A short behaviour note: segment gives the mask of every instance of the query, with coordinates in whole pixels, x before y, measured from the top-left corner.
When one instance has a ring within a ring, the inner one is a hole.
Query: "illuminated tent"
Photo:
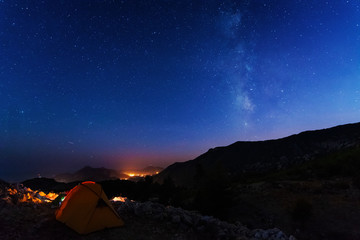
[[[61,205],[60,209],[56,213],[56,219],[81,234],[86,234],[106,228],[118,227],[124,225],[124,223],[112,206],[102,188],[101,185],[87,181],[89,182],[84,182],[75,187],[70,191]]]

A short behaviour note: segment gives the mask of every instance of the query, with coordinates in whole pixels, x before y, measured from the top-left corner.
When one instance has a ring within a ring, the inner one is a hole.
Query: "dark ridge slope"
[[[314,159],[336,151],[360,145],[360,123],[354,123],[321,130],[308,131],[275,140],[248,142],[236,142],[228,146],[211,149],[193,160],[181,163],[175,163],[169,166],[158,175],[155,180],[162,183],[166,178],[171,177],[177,185],[182,185],[193,184],[195,178],[204,173],[210,173],[216,171],[222,171],[229,176],[234,176],[245,173],[259,173],[273,170],[282,169]]]

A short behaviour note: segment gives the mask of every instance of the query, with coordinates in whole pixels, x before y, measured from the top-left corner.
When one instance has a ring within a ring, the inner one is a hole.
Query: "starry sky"
[[[64,172],[73,172],[86,165],[119,169],[141,167],[149,164],[166,166],[176,161],[190,160],[211,148],[239,141],[274,139],[307,130],[323,128],[360,121],[360,0],[340,1],[271,0],[238,1],[106,0],[0,0],[0,178],[12,180]]]

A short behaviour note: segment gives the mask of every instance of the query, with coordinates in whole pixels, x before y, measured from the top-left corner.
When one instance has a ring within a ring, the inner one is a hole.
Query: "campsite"
[[[195,212],[151,202],[138,202],[119,197],[115,197],[109,202],[100,185],[93,182],[85,182],[81,183],[69,191],[65,198],[60,201],[60,209],[56,200],[61,195],[51,194],[52,201],[40,192],[21,186],[15,187],[1,181],[0,196],[0,213],[2,217],[0,223],[1,239],[76,239],[175,239],[179,240],[192,239],[262,239],[265,235],[274,239],[295,239],[292,235],[288,238],[280,229],[270,229],[266,230],[258,229],[251,230],[239,223],[231,224],[209,216],[203,216]]]
[[[313,1],[309,0],[0,0],[0,240],[103,240],[360,240],[360,0]]]

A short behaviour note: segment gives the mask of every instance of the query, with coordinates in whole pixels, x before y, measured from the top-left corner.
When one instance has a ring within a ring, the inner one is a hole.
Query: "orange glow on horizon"
[[[127,175],[131,178],[132,177],[142,177],[151,176],[155,175],[159,173],[158,171],[156,172],[146,172],[136,171],[133,171],[129,172],[125,172],[123,173]],[[127,180],[129,178],[123,178],[123,180]]]

